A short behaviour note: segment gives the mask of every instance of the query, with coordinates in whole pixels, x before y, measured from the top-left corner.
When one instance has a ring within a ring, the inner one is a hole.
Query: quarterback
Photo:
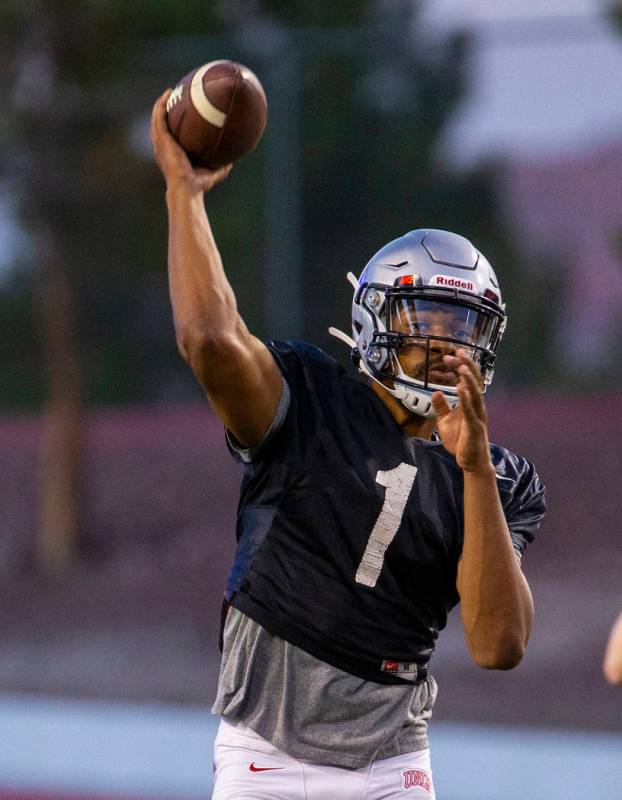
[[[488,440],[484,390],[492,379],[495,354],[507,320],[497,278],[486,258],[464,237],[435,229],[415,230],[387,244],[369,262],[359,277],[347,276],[353,286],[352,335],[332,330],[349,348],[361,375],[348,375],[335,360],[307,342],[257,340],[242,321],[205,213],[204,194],[227,176],[230,166],[216,171],[195,170],[167,130],[164,94],[153,107],[152,136],[156,160],[165,178],[169,225],[169,278],[177,344],[225,426],[228,448],[245,467],[237,518],[237,551],[226,589],[221,674],[213,711],[222,717],[215,745],[215,800],[384,800],[435,797],[426,729],[437,691],[428,664],[449,611],[459,603],[469,652],[480,668],[508,670],[521,661],[532,626],[533,603],[519,563],[544,514],[544,490],[531,463]]]

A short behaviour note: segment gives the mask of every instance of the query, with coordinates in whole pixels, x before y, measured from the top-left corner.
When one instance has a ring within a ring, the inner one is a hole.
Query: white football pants
[[[223,719],[220,724],[214,747],[215,786],[212,800],[399,800],[434,800],[435,796],[432,780],[429,749],[375,761],[363,768],[354,770],[299,761],[287,755],[243,725],[232,725]]]

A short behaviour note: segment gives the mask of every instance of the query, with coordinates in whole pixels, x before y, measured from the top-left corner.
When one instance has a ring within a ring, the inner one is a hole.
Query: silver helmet
[[[351,346],[353,358],[362,372],[381,384],[411,411],[425,417],[435,416],[430,399],[434,391],[441,390],[452,408],[457,404],[457,375],[443,362],[443,356],[463,347],[480,367],[484,389],[492,380],[496,350],[506,326],[505,307],[494,271],[485,257],[465,237],[442,230],[420,229],[410,232],[386,245],[368,262],[358,281],[351,272],[347,275],[355,290],[352,308],[352,338],[331,327],[330,332]]]

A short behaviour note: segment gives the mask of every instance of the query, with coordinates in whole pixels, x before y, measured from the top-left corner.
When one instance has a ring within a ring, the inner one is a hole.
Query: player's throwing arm
[[[155,103],[152,114],[151,135],[156,160],[166,182],[166,194],[169,222],[169,243],[168,256],[169,284],[177,343],[181,353],[204,388],[214,410],[242,445],[249,447],[259,442],[273,419],[282,388],[282,378],[270,353],[263,343],[249,332],[238,312],[234,293],[227,279],[205,210],[204,195],[226,178],[231,169],[231,163],[216,170],[193,168],[186,154],[169,132],[165,107],[172,90],[167,90]]]

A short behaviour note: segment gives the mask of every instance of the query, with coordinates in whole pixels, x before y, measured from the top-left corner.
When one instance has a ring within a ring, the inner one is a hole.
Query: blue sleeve
[[[529,461],[493,444],[492,449],[493,460],[497,474],[497,480],[501,501],[514,547],[520,558],[528,543],[533,541],[545,513],[545,489],[533,465]]]

